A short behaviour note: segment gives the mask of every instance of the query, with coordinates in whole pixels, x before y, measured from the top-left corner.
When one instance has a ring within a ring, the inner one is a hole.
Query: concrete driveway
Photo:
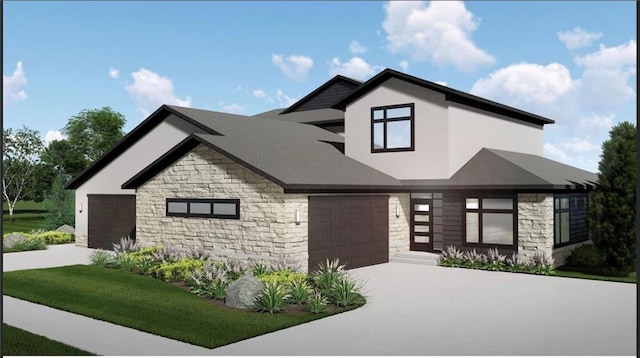
[[[140,346],[147,355],[555,355],[636,355],[637,314],[636,307],[636,285],[630,284],[436,267],[401,263],[389,263],[352,270],[351,274],[365,281],[366,292],[369,297],[367,305],[359,309],[211,350],[207,350],[146,333],[132,334],[131,329],[66,313],[62,322],[51,323],[61,316],[56,310],[40,308],[40,315],[51,315],[50,319],[40,318],[48,324],[41,327],[26,312],[36,308],[27,303],[21,303],[5,298],[4,316],[6,322],[53,338],[99,354],[114,355],[141,354]],[[4,254],[3,271],[31,267],[46,267],[88,262],[87,253],[91,251],[65,244],[42,252]],[[106,342],[118,342],[118,351],[113,351],[114,344],[100,344],[84,338],[89,330]],[[58,334],[62,330],[69,334]]]

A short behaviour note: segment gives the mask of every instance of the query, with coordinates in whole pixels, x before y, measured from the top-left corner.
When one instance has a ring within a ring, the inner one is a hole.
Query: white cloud
[[[224,111],[225,112],[235,114],[244,114],[245,112],[245,107],[235,103],[233,104],[227,105],[223,105],[222,108]]]
[[[584,56],[579,56],[575,58],[576,63],[587,68],[624,68],[631,67],[635,68],[637,64],[637,46],[635,40],[630,40],[628,43],[609,48],[601,44],[598,51]]]
[[[580,48],[587,47],[591,46],[593,41],[599,39],[604,35],[601,33],[594,33],[588,32],[584,30],[579,27],[575,27],[572,31],[559,32],[557,33],[558,39],[563,42],[568,49],[572,50],[576,50]]]
[[[546,66],[528,63],[518,63],[498,70],[492,73],[488,77],[477,80],[472,87],[471,92],[476,95],[516,106],[525,106],[533,104],[546,104],[554,102],[561,96],[570,90],[574,84],[569,71],[565,66],[557,63],[552,63]]]
[[[253,90],[252,92],[255,97],[258,98],[265,98],[267,96],[265,92],[266,91],[260,90]]]
[[[583,153],[592,152],[599,150],[600,148],[599,146],[592,143],[588,140],[584,138],[572,137],[565,140],[562,144],[564,148],[571,152],[579,154]]]
[[[141,112],[146,116],[154,111],[163,104],[169,104],[187,107],[191,106],[191,98],[187,97],[182,100],[175,95],[172,80],[142,67],[140,70],[131,74],[134,80],[133,84],[125,86],[125,89],[136,104]]]
[[[362,54],[366,52],[367,50],[367,48],[363,45],[354,40],[350,43],[350,44],[349,48],[351,53],[354,54]]]
[[[474,18],[473,14],[466,9],[464,3],[457,1],[433,1],[429,2],[419,1],[391,1],[385,4],[386,17],[381,24],[387,35],[388,49],[393,53],[399,53],[409,55],[416,61],[427,61],[440,65],[451,65],[461,71],[470,71],[479,66],[486,66],[494,63],[494,58],[486,52],[475,45],[471,39],[471,35],[476,31],[479,21]]]
[[[300,99],[296,98],[293,98],[286,95],[279,88],[277,91],[276,97],[281,107],[288,107],[292,105],[298,101]]]
[[[58,130],[49,130],[45,135],[44,139],[45,145],[47,145],[51,142],[57,140],[62,140],[66,138],[67,137]]]
[[[400,68],[404,71],[402,72],[407,72],[409,67],[409,63],[408,62],[403,60],[399,64]]]
[[[9,105],[10,103],[15,102],[26,100],[28,96],[27,95],[24,88],[26,87],[28,82],[24,72],[22,62],[20,61],[16,64],[16,68],[12,74],[8,76],[3,73],[3,107]]]
[[[306,80],[307,74],[313,65],[313,60],[309,57],[298,55],[293,55],[286,58],[286,60],[280,55],[276,54],[272,54],[272,61],[282,72],[285,76],[297,82],[302,82]]]
[[[119,70],[118,69],[110,68],[108,72],[110,77],[115,79],[119,78],[120,74]]]
[[[369,65],[366,61],[359,57],[353,57],[347,62],[341,63],[339,58],[335,57],[328,63],[330,67],[329,70],[330,75],[334,76],[339,74],[348,77],[363,80],[367,79],[378,71],[380,67]]]

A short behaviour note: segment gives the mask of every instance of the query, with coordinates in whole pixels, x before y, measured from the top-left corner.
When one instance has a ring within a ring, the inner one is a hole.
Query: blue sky
[[[53,2],[3,2],[3,126],[17,128],[24,125],[40,131],[45,139],[56,138],[68,119],[82,110],[107,106],[125,115],[127,132],[163,103],[251,115],[293,103],[338,73],[364,81],[387,67],[552,118],[556,124],[545,127],[544,156],[596,172],[601,146],[611,126],[623,120],[635,122],[637,113],[636,2],[537,2],[288,2]]]

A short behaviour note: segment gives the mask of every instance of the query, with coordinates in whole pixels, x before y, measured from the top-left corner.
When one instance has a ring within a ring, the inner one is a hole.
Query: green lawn
[[[38,203],[31,201],[21,201],[17,203],[14,212],[14,220],[12,223],[9,219],[8,208],[7,202],[3,201],[3,234],[13,232],[28,232],[35,229],[39,229],[43,228],[45,211],[44,208],[43,203]]]
[[[3,273],[3,284],[4,294],[121,325],[209,348],[218,347],[327,316],[328,314],[278,314],[274,315],[245,311],[233,310],[213,305],[201,298],[171,284],[152,278],[113,269],[107,269],[94,266],[75,265],[63,267],[7,272]]]
[[[575,278],[596,280],[607,281],[622,282],[631,283],[637,283],[637,273],[635,272],[630,273],[629,275],[624,277],[610,276],[604,274],[593,269],[588,269],[580,267],[562,266],[555,269],[555,276]]]
[[[95,355],[85,351],[47,338],[42,336],[31,333],[3,323],[2,330],[2,356],[9,356],[79,356]]]

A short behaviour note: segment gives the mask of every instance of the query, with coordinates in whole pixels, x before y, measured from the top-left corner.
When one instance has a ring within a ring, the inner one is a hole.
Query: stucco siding
[[[395,79],[391,79],[348,106],[345,113],[345,154],[350,157],[381,171],[398,179],[425,179],[448,178],[448,127],[446,103],[442,94],[411,84]],[[371,107],[414,103],[415,123],[415,151],[377,153],[371,153]]]
[[[452,176],[470,159],[484,147],[509,151],[513,151],[541,156],[543,155],[543,133],[542,126],[526,123],[495,114],[452,102],[449,102],[448,110],[449,126],[449,148],[448,152],[449,158],[448,177]]]
[[[135,190],[121,190],[121,185],[182,140],[195,131],[201,131],[183,120],[171,115],[125,151],[105,167],[75,190],[75,209],[76,245],[87,246],[88,224],[88,207],[87,194],[126,194],[131,195],[135,194]]]

